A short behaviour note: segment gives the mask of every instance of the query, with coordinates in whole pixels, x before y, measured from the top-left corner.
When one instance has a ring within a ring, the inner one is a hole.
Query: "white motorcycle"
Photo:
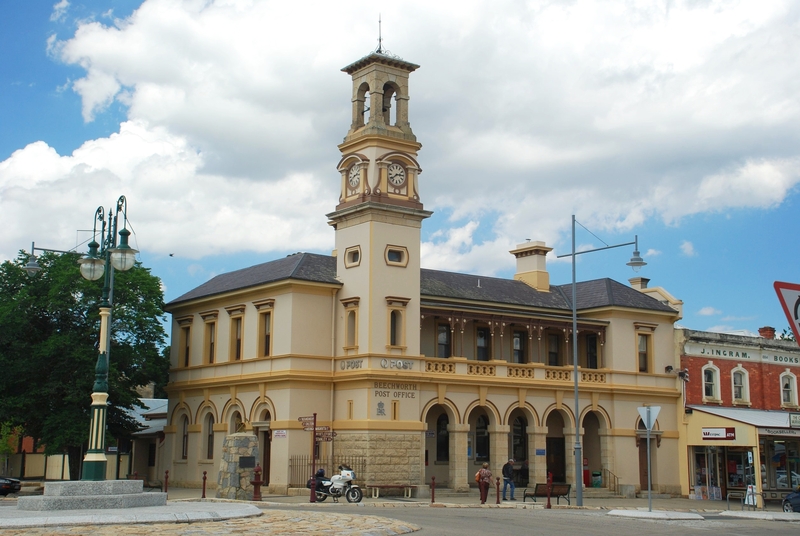
[[[357,503],[361,501],[363,497],[363,493],[359,486],[352,483],[356,477],[355,472],[349,467],[345,465],[339,465],[339,475],[333,475],[330,479],[326,479],[324,473],[324,469],[319,469],[314,478],[316,482],[315,490],[317,502],[324,502],[329,496],[333,498],[334,502],[338,502],[338,498],[344,496],[349,503]],[[308,486],[309,488],[312,479],[309,479]]]

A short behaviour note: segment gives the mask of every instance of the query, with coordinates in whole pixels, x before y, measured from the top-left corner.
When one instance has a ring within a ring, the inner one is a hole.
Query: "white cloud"
[[[53,5],[53,11],[50,16],[50,21],[57,22],[63,20],[70,5],[70,2],[67,0],[61,0]]]
[[[721,311],[715,308],[710,306],[708,306],[701,308],[697,313],[698,315],[705,316],[712,316],[721,314]]]
[[[649,249],[644,253],[644,257],[652,257],[659,256],[663,253],[660,250],[652,249],[653,248]]]
[[[788,0],[760,3],[719,0],[705,3],[678,1],[665,6],[644,0],[619,3],[579,0],[570,3],[497,1],[437,2],[411,0],[382,7],[386,47],[423,67],[410,78],[410,121],[422,146],[420,186],[425,207],[447,215],[445,230],[423,246],[425,266],[494,272],[514,266],[508,251],[528,237],[564,250],[571,212],[593,231],[627,232],[655,217],[673,225],[688,215],[744,208],[770,208],[784,201],[800,182],[800,100],[796,88],[800,67],[788,51],[800,48],[800,6]],[[81,96],[83,119],[91,122],[116,102],[127,107],[128,119],[113,137],[89,141],[72,155],[58,155],[45,141],[22,148],[0,165],[0,225],[29,215],[31,205],[58,216],[64,237],[87,225],[74,214],[85,209],[86,186],[92,185],[92,202],[127,193],[138,231],[158,253],[196,257],[240,250],[332,249],[333,235],[324,220],[337,201],[337,147],[350,124],[350,80],[339,68],[366,54],[375,44],[377,30],[370,1],[295,3],[272,1],[202,1],[146,0],[127,19],[112,19],[110,11],[80,22],[72,38],[47,40],[48,54],[85,71],[70,86]],[[0,255],[8,256],[30,238],[15,231],[0,239]],[[182,236],[192,228],[206,231],[196,238]],[[52,13],[70,5],[61,0]],[[687,241],[682,252],[694,254]]]
[[[681,251],[683,255],[690,257],[695,256],[696,252],[692,243],[688,241],[683,241],[680,246]]]

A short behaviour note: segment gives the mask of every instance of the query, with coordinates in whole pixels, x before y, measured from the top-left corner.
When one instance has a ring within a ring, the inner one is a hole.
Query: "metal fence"
[[[366,457],[360,456],[335,456],[331,457],[321,457],[316,459],[316,469],[322,468],[325,469],[325,473],[328,477],[339,472],[338,465],[346,465],[355,471],[356,475],[355,483],[363,486],[366,467]],[[305,487],[308,480],[313,475],[311,455],[299,455],[290,457],[289,467],[290,471],[289,487]]]

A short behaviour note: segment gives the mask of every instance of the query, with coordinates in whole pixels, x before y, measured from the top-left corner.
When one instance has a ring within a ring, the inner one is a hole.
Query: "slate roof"
[[[273,282],[291,279],[340,285],[339,281],[335,279],[336,271],[336,259],[330,256],[308,253],[296,253],[283,258],[227,273],[221,274],[170,302],[166,305],[167,309],[172,306],[194,299],[216,295],[231,291],[240,290]]]
[[[459,300],[473,301],[565,311],[571,310],[571,284],[552,286],[550,292],[537,291],[521,281],[426,269],[421,269],[421,296],[428,299]],[[167,308],[191,300],[244,289],[282,280],[292,279],[340,285],[336,277],[336,257],[307,253],[298,253],[276,260],[217,276],[204,284],[168,303]],[[608,306],[616,306],[674,313],[673,309],[654,298],[608,278],[577,283],[578,310]]]

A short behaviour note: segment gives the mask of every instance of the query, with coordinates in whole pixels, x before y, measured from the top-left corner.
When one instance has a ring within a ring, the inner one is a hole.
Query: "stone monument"
[[[252,500],[254,491],[251,482],[255,476],[254,469],[259,456],[258,437],[251,433],[234,433],[225,438],[222,450],[222,459],[220,463],[217,483],[216,498],[243,500]]]
[[[17,509],[35,511],[91,509],[107,509],[161,506],[166,505],[167,493],[153,492],[144,493],[142,480],[108,480],[104,481],[81,481],[49,482],[45,483],[44,495],[32,497],[22,497],[18,499]]]

